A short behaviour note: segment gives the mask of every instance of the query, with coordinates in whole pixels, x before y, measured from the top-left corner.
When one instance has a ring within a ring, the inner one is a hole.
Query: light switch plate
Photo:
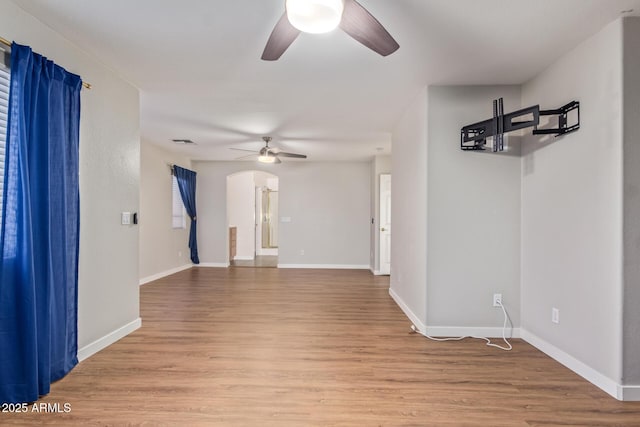
[[[129,212],[122,212],[121,217],[121,224],[124,225],[131,225],[131,213]]]

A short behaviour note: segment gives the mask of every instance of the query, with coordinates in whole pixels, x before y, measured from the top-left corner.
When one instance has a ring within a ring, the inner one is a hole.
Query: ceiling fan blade
[[[255,150],[242,149],[238,148],[229,147],[229,149],[239,151],[243,151],[255,153],[257,154],[259,152]]]
[[[362,44],[381,55],[386,56],[394,52],[399,48],[399,44],[395,40],[380,23],[376,18],[371,15],[368,11],[355,0],[345,0],[343,16],[340,24],[340,28],[353,38]]]
[[[262,55],[261,60],[272,61],[279,59],[281,56],[297,37],[300,33],[300,31],[291,25],[285,13],[283,15],[275,26],[268,40]]]
[[[277,153],[277,156],[287,157],[294,158],[307,158],[307,156],[305,155],[293,153],[283,152],[281,151]]]
[[[278,164],[282,163],[282,162],[276,155],[275,157],[275,161],[272,163]]]

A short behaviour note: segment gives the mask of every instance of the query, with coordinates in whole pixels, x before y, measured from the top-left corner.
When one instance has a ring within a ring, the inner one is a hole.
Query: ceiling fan
[[[306,155],[294,153],[285,152],[275,147],[269,147],[269,144],[272,139],[270,136],[265,136],[261,138],[265,142],[265,146],[258,150],[249,150],[237,148],[231,148],[229,149],[240,151],[246,151],[254,153],[250,155],[240,157],[240,159],[253,156],[258,155],[258,161],[264,163],[280,163],[282,162],[279,157],[284,157],[306,159],[307,157]]]
[[[400,46],[375,17],[355,0],[285,0],[285,13],[276,24],[268,40],[262,55],[262,60],[273,61],[279,59],[301,32],[316,33],[328,32],[339,26],[343,31],[362,44],[381,55],[386,56],[396,51]]]

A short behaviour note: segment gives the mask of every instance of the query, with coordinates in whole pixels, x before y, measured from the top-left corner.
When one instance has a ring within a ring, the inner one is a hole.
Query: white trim
[[[368,270],[370,266],[366,265],[357,265],[335,264],[278,264],[277,267],[284,269],[347,269]]]
[[[143,285],[145,284],[162,278],[176,273],[182,271],[192,268],[194,264],[188,264],[168,270],[143,278],[139,279],[139,285]]]
[[[471,336],[494,338],[502,338],[502,327],[427,327],[394,290],[390,287],[389,293],[392,298],[418,330],[421,332],[434,337],[448,337]],[[514,328],[507,331],[507,338],[519,338],[521,333],[519,328]]]
[[[619,400],[628,401],[640,401],[640,385],[634,386],[628,386],[618,385],[618,396],[620,396]]]
[[[202,263],[198,264],[194,264],[195,267],[206,267],[223,268],[227,268],[231,265],[228,263]]]
[[[615,381],[607,377],[574,357],[523,328],[521,328],[521,338],[571,370],[618,400],[622,400],[622,386],[618,385]],[[640,389],[630,388],[629,395],[639,396],[636,394]]]
[[[426,331],[427,335],[434,337],[461,337],[465,336],[474,337],[502,338],[503,327],[458,327],[436,326],[429,326]],[[520,338],[520,328],[514,328],[510,329],[508,328],[506,332],[506,338]]]
[[[236,256],[235,255],[234,260],[243,261],[253,261],[254,259],[254,257],[252,256]]]
[[[371,273],[376,276],[389,275],[388,273],[384,273],[379,270],[375,270],[371,268],[370,269]]]
[[[404,313],[409,319],[416,327],[419,331],[424,332],[426,331],[426,325],[420,320],[418,316],[417,317],[408,306],[396,292],[391,288],[389,288],[389,293],[392,298]]]
[[[115,330],[93,342],[79,349],[77,355],[79,362],[83,361],[105,348],[131,333],[141,327],[142,321],[139,316],[137,319]]]

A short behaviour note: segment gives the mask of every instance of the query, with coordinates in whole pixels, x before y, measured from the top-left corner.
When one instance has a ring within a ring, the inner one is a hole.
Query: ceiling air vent
[[[172,139],[173,142],[177,144],[193,144],[195,143],[191,140],[187,139]]]

